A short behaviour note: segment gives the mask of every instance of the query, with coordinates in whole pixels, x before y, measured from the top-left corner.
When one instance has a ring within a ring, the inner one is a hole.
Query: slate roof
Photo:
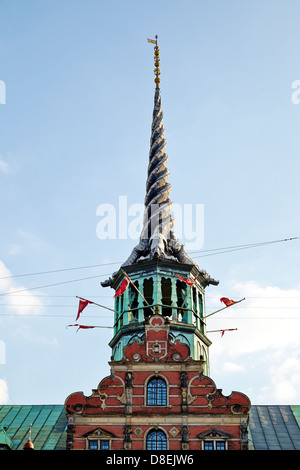
[[[13,444],[13,450],[22,450],[24,445],[28,438],[29,425],[32,424],[31,433],[31,439],[34,444],[35,450],[65,450],[66,446],[66,434],[67,422],[64,405],[0,405],[0,428],[5,429],[8,437],[10,438]],[[300,406],[268,405],[252,405],[249,420],[249,448],[253,450],[300,450]]]
[[[251,447],[255,450],[300,450],[300,406],[295,406],[273,405],[275,406],[266,405],[258,406],[252,405],[249,420],[249,436],[248,436]]]

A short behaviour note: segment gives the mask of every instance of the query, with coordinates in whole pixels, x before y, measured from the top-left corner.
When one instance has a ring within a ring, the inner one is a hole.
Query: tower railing
[[[205,334],[205,329],[206,325],[205,322],[198,313],[192,308],[180,307],[172,305],[167,305],[162,303],[160,304],[153,304],[145,306],[133,308],[129,308],[124,310],[118,314],[115,314],[114,333],[115,334],[124,326],[128,326],[136,324],[142,324],[150,316],[149,313],[150,308],[154,310],[158,307],[160,313],[174,324],[191,325],[197,328],[201,333]],[[164,314],[164,309],[168,309],[171,314]]]

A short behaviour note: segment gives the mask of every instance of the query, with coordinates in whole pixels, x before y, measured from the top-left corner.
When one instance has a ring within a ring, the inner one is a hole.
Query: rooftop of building
[[[12,450],[23,450],[24,445],[28,440],[29,429],[31,424],[31,439],[34,445],[34,450],[65,450],[67,421],[65,411],[63,405],[0,405],[0,424],[2,431],[2,440],[9,438],[12,444]],[[7,436],[3,433],[4,430]]]
[[[66,440],[67,420],[64,405],[0,405],[0,444],[10,445],[12,450],[22,450],[28,439],[28,433],[31,423],[31,437],[35,450],[66,450]],[[252,405],[249,420],[249,450],[300,450],[300,405]]]

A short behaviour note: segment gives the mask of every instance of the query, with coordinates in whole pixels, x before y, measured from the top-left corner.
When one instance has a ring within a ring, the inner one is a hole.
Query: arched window
[[[158,406],[166,406],[167,404],[167,387],[166,383],[162,378],[156,377],[154,378],[148,382],[147,387],[147,405]]]
[[[166,278],[162,277],[161,282],[162,303],[164,305],[162,308],[162,313],[164,316],[171,317],[172,315],[172,310],[171,306],[172,302],[171,296],[172,292],[172,283],[170,278]]]
[[[144,317],[147,318],[153,313],[152,308],[153,307],[147,307],[147,305],[151,306],[153,303],[153,278],[151,277],[148,279],[144,279],[143,284],[143,289],[144,297],[145,301],[143,302],[144,306]]]
[[[153,430],[147,435],[146,444],[146,450],[166,450],[167,448],[167,439],[165,433],[160,430]]]
[[[132,311],[133,316],[136,321],[138,320],[138,309],[137,311],[138,303],[138,294],[137,289],[139,289],[139,285],[138,281],[135,281],[134,284],[136,287],[136,288],[131,284],[130,283],[129,290],[129,295],[128,293],[129,299],[129,307]]]

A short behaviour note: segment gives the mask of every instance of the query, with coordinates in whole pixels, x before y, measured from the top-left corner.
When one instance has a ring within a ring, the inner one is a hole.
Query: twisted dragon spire
[[[145,208],[143,226],[140,239],[146,239],[157,238],[160,234],[166,238],[170,238],[170,231],[174,224],[174,220],[171,214],[172,206],[172,202],[169,197],[171,190],[171,186],[168,181],[169,173],[167,166],[168,157],[165,151],[166,147],[166,142],[164,136],[163,115],[161,107],[161,102],[160,89],[156,87],[155,94],[152,127],[150,143],[149,161],[148,168],[146,185]]]
[[[155,89],[153,114],[150,145],[149,160],[146,185],[145,208],[143,222],[143,226],[140,237],[140,242],[133,250],[130,256],[122,266],[132,264],[143,260],[157,258],[174,260],[190,264],[196,264],[187,254],[175,235],[171,230],[174,224],[174,220],[171,212],[173,203],[169,197],[171,190],[171,186],[168,181],[169,173],[167,166],[168,157],[165,151],[166,147],[166,142],[164,136],[163,114],[161,105],[160,82],[160,71],[159,67],[160,59],[156,35],[156,40],[148,39],[148,42],[154,43],[154,70],[156,87]]]
[[[158,259],[166,259],[187,264],[191,264],[199,268],[197,264],[186,252],[184,248],[172,230],[174,224],[174,220],[171,213],[172,207],[172,202],[169,197],[171,190],[171,186],[168,181],[169,173],[167,166],[168,157],[165,151],[166,147],[166,142],[164,136],[163,114],[161,104],[160,86],[159,49],[156,35],[156,40],[149,40],[147,41],[155,44],[154,51],[154,70],[156,87],[155,92],[149,156],[149,161],[147,173],[145,204],[143,223],[139,243],[135,246],[127,260],[122,265],[122,267],[131,265],[145,260]],[[203,276],[207,279],[208,283],[217,284],[218,282],[211,278],[204,270],[200,270]],[[104,287],[111,285],[112,278],[100,284]]]
[[[156,87],[155,91],[154,102],[149,158],[148,172],[146,186],[145,209],[142,233],[140,238],[152,240],[152,244],[159,238],[159,234],[165,238],[170,238],[170,229],[175,225],[171,215],[172,201],[168,198],[172,188],[168,182],[169,172],[167,168],[167,163],[168,157],[165,151],[166,147],[166,142],[164,136],[163,115],[161,105],[161,98],[159,85],[160,81],[159,74],[160,76],[159,62],[160,64],[159,49],[157,42],[157,35],[155,40],[148,39],[148,42],[154,43],[154,62],[155,68],[154,70]]]

